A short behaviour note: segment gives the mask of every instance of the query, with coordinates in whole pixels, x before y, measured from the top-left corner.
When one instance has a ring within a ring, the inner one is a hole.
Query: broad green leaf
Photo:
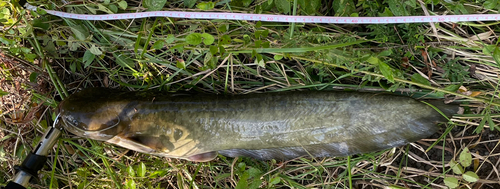
[[[16,47],[10,47],[9,50],[11,53],[16,55],[20,53],[20,48]],[[49,44],[51,44],[50,42]]]
[[[3,95],[11,94],[0,89],[0,97],[5,96]]]
[[[270,182],[270,183],[274,185],[278,184],[281,180],[280,177],[275,177],[271,179]]]
[[[495,61],[500,62],[500,48],[496,47],[495,46],[493,53],[493,57]]]
[[[222,55],[226,52],[225,48],[223,46],[219,46],[219,53]]]
[[[457,179],[453,177],[446,177],[444,180],[445,185],[449,187],[450,188],[455,188],[459,186],[458,183],[458,179]]]
[[[462,3],[457,3],[453,8],[453,9],[456,15],[457,14],[469,14],[469,12]]]
[[[262,5],[257,5],[256,4],[254,13],[257,14],[262,14]]]
[[[186,69],[185,61],[181,59],[179,60],[177,60],[176,63],[176,67],[182,69]]]
[[[299,0],[297,1],[303,11],[308,15],[315,15],[317,10],[318,10],[321,4],[321,1],[319,0]]]
[[[263,181],[259,179],[261,178],[255,178],[251,181],[253,182],[247,187],[250,189],[255,189],[259,188],[259,187],[262,183]]]
[[[231,44],[231,37],[228,35],[223,35],[222,37],[221,44]]]
[[[263,68],[265,68],[265,63],[263,59],[259,60],[256,58],[254,62],[254,63]]]
[[[97,14],[97,9],[94,8],[90,6],[84,6],[93,14]]]
[[[197,0],[184,0],[184,6],[188,7],[186,8],[191,8],[196,4]]]
[[[274,0],[275,4],[277,9],[284,14],[286,14],[290,13],[291,6],[289,1],[287,0]]]
[[[218,28],[220,32],[225,33],[228,29],[229,25],[225,24],[221,24]]]
[[[22,47],[21,46],[21,51],[26,54],[26,53],[30,53],[31,51],[31,49],[30,48]]]
[[[284,58],[283,57],[282,55],[274,55],[274,59],[276,60],[280,60]]]
[[[406,9],[406,4],[405,6],[404,1],[398,0],[388,0],[389,9],[390,9],[395,16],[408,16],[409,14],[407,10]]]
[[[412,81],[418,83],[423,84],[429,86],[431,85],[430,81],[428,80],[418,73],[414,73],[411,78]]]
[[[485,45],[483,49],[482,50],[485,55],[492,55],[496,47],[496,45]]]
[[[98,10],[105,12],[109,14],[113,14],[113,12],[103,5],[101,4],[97,4],[98,6]]]
[[[121,8],[120,9],[124,10],[128,7],[128,3],[125,1],[121,1],[117,3],[119,4],[117,5]]]
[[[153,45],[152,48],[158,50],[158,49],[162,49],[164,46],[165,41],[161,40],[156,41]]]
[[[187,43],[191,45],[199,45],[202,41],[202,35],[198,33],[192,33],[185,37]]]
[[[355,5],[356,4],[352,1],[354,0],[335,0],[337,1],[333,1],[332,6],[335,12],[335,16],[348,16],[355,12],[356,12]]]
[[[394,16],[394,14],[390,11],[388,7],[385,7],[384,12],[380,13],[379,12],[379,16],[388,17]]]
[[[166,40],[164,41],[168,44],[170,44],[174,42],[175,40],[175,36],[172,34],[168,34]]]
[[[256,28],[260,28],[262,26],[262,22],[260,21],[258,21],[255,25]]]
[[[32,72],[29,77],[30,82],[35,83],[37,82],[37,78],[39,74],[40,73],[34,72]]]
[[[37,8],[36,12],[41,15],[46,15],[47,13],[44,9],[40,8]]]
[[[102,52],[99,48],[94,45],[92,45],[90,49],[89,49],[91,53],[98,56],[102,54]]]
[[[128,176],[133,177],[135,177],[135,171],[134,171],[132,166],[131,165],[126,168],[126,169]]]
[[[242,1],[244,7],[249,7],[252,2],[254,1],[252,0],[242,0]]]
[[[46,22],[46,20],[39,18],[41,19],[34,19],[33,22],[33,27],[40,28],[44,30],[48,30],[50,26],[50,24]]]
[[[495,9],[497,6],[499,2],[497,1],[499,0],[486,0],[483,5],[484,5],[484,8],[489,9]]]
[[[108,5],[108,9],[112,11],[113,13],[117,13],[118,11],[118,7],[116,6],[117,5],[112,4]]]
[[[253,177],[257,177],[261,175],[260,174],[263,172],[258,169],[254,168],[250,168],[245,172],[248,172],[249,176]]]
[[[394,73],[391,67],[384,62],[383,61],[379,61],[379,68],[382,73],[384,76],[388,81],[394,82]]]
[[[137,170],[136,170],[138,178],[139,177],[145,177],[146,171],[146,167],[144,163],[143,162],[139,162],[141,163],[137,166]]]
[[[129,179],[131,180],[126,181],[126,185],[128,189],[136,189],[136,184],[134,180],[133,179]]]
[[[374,65],[378,65],[379,63],[379,59],[376,57],[373,56],[369,57],[366,61]]]
[[[218,47],[214,45],[209,47],[210,51],[211,54],[214,55],[218,52]]]
[[[464,169],[462,168],[460,164],[459,164],[453,160],[452,159],[449,163],[450,166],[455,174],[462,174],[464,173]]]
[[[256,40],[255,43],[255,48],[260,48],[262,43],[262,40]]]
[[[25,54],[25,59],[31,62],[34,62],[34,59],[38,56],[35,54],[29,53],[31,54]]]
[[[73,26],[70,26],[71,31],[72,31],[75,36],[75,38],[82,41],[84,40],[90,35],[88,30],[84,27],[81,25],[77,25]]]
[[[146,11],[158,11],[162,9],[165,5],[167,1],[168,0],[144,0],[143,2],[143,6],[149,10]]]
[[[202,10],[210,10],[214,9],[215,5],[215,3],[210,1],[208,2],[201,2],[197,4],[197,8],[201,9]]]
[[[310,5],[306,8],[306,12],[307,11],[309,15],[316,15],[316,11],[318,11],[320,9],[321,3],[323,1],[319,0],[308,0],[309,4]]]
[[[161,177],[168,174],[170,172],[167,170],[158,170],[154,172],[149,175],[149,178],[154,178]]]
[[[256,30],[254,33],[255,38],[257,38],[257,40],[260,36],[262,31],[260,30]]]
[[[204,59],[204,65],[209,65],[209,63],[211,60],[213,56],[211,53],[206,53]],[[211,68],[213,68],[212,66]]]
[[[496,61],[500,61],[500,48],[499,48],[495,45],[486,45],[482,50],[485,55],[493,56],[493,57]]]
[[[262,30],[261,37],[266,38],[267,38],[269,34],[269,30],[267,29],[263,31]]]
[[[73,62],[70,64],[70,69],[72,73],[76,73],[76,64],[77,63]]]
[[[469,182],[477,182],[479,179],[478,175],[475,173],[471,171],[467,171],[467,172],[462,175],[462,176],[464,179],[465,180]]]
[[[417,8],[417,4],[416,0],[407,0],[409,1],[404,1],[404,3],[414,9]],[[440,3],[438,2],[440,1],[432,0],[434,4]]]
[[[472,156],[468,148],[466,146],[462,152],[461,152],[459,156],[459,160],[460,164],[464,166],[465,167],[467,167],[471,165],[472,161]]]
[[[248,173],[245,172],[244,174],[240,176],[239,180],[236,186],[236,189],[247,189],[249,188],[248,179],[249,176]]]
[[[392,54],[392,50],[388,49],[390,50],[385,50],[380,53],[379,52],[379,56],[390,56]]]
[[[204,34],[201,34],[202,39],[203,37],[203,42],[205,45],[209,45],[213,44],[215,40],[213,36],[207,33],[202,33]]]
[[[269,48],[270,46],[270,42],[268,41],[266,41],[262,43],[262,48]]]
[[[184,47],[185,45],[181,43],[181,44],[174,45],[174,46],[169,49],[171,52],[175,52],[176,49],[177,51],[178,52],[182,52],[184,51]]]
[[[0,36],[0,42],[2,42],[4,44],[9,46],[14,44],[16,42],[14,40],[8,39],[2,36]]]
[[[90,50],[86,50],[84,54],[83,59],[82,59],[84,64],[84,68],[86,68],[94,61],[95,57],[95,56]]]

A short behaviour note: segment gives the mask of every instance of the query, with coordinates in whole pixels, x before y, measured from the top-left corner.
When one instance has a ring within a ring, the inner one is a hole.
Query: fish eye
[[[72,116],[70,115],[64,115],[63,114],[62,119],[65,123],[71,125],[69,126],[76,127],[78,125],[78,121]]]

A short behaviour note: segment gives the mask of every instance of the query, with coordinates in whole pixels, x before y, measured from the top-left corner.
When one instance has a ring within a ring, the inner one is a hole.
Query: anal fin
[[[217,152],[213,151],[209,152],[207,152],[190,156],[187,158],[191,161],[200,162],[205,162],[210,161],[216,158],[217,156]]]

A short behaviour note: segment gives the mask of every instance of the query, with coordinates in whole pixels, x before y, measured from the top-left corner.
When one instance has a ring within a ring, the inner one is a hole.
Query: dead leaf
[[[482,93],[483,92],[477,91],[473,91],[475,92],[472,92],[470,96],[473,97],[475,97]]]
[[[489,38],[493,33],[491,30],[490,31],[482,33],[475,35],[472,36],[467,39],[474,41],[485,40]]]
[[[467,88],[463,87],[465,86],[460,86],[458,90],[460,93],[464,93],[468,91]]]

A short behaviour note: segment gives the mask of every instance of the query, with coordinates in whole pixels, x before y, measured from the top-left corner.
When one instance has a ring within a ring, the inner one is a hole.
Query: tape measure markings
[[[482,14],[460,15],[430,16],[409,16],[387,17],[341,17],[319,16],[297,16],[281,15],[259,14],[233,13],[207,12],[193,12],[171,11],[158,11],[134,13],[124,13],[114,14],[96,15],[76,14],[42,9],[46,12],[53,15],[65,18],[84,20],[101,21],[108,20],[131,19],[154,17],[167,17],[193,19],[216,19],[237,20],[256,21],[277,22],[300,23],[320,23],[343,24],[385,24],[408,23],[446,22],[479,21],[498,21],[500,17],[500,14]],[[26,3],[26,8],[30,10],[36,10],[37,7],[27,4]]]

